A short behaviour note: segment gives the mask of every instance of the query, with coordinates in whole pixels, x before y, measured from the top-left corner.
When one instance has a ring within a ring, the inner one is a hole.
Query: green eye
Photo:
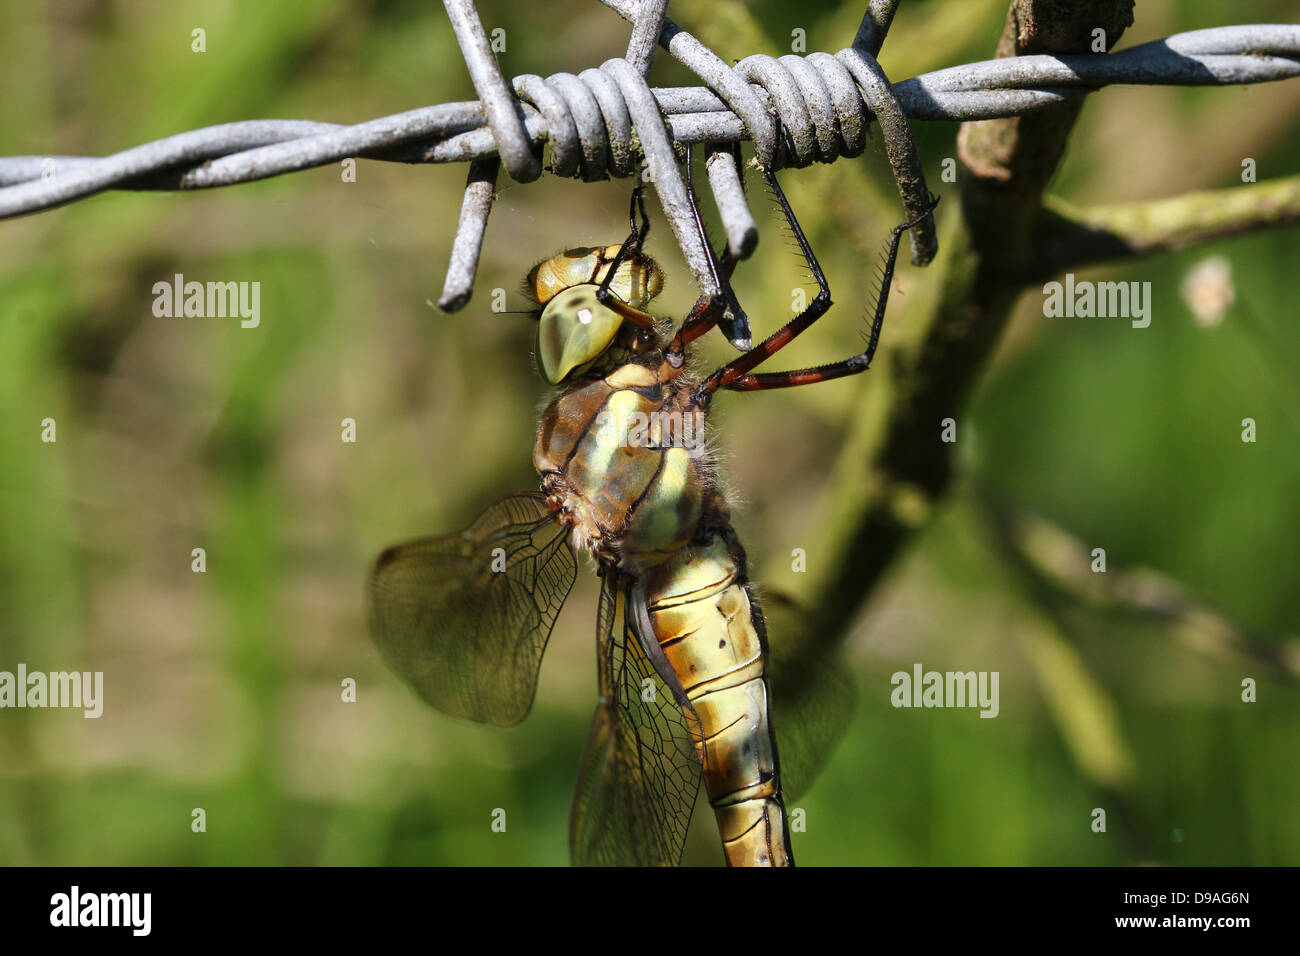
[[[536,352],[539,369],[548,383],[555,385],[563,381],[572,371],[596,358],[609,347],[622,323],[622,317],[596,299],[596,285],[583,285],[561,291],[548,302],[539,320]]]

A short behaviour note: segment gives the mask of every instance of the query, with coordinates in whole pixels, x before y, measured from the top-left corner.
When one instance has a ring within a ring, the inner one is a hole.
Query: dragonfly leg
[[[646,211],[644,199],[644,183],[638,170],[637,179],[630,202],[629,211],[629,217],[630,231],[637,235],[637,253],[641,252],[650,229],[650,222]],[[641,225],[639,231],[636,224],[636,217],[639,212]]]
[[[921,216],[897,226],[892,230],[889,249],[885,262],[866,350],[842,361],[810,368],[768,373],[742,374],[722,383],[718,386],[737,391],[751,391],[800,386],[847,376],[863,372],[869,367],[878,345],[901,238],[906,231],[934,210],[940,199],[933,195],[929,206]]]
[[[623,263],[641,254],[650,226],[644,203],[644,183],[638,170],[636,183],[629,202],[629,234],[620,247],[614,259],[609,265],[596,293],[598,301],[638,327],[645,338],[654,330],[655,320],[652,315],[625,302],[609,290],[610,286]],[[640,226],[637,221],[639,213]]]
[[[650,227],[643,196],[644,184],[639,169],[629,205],[629,234],[620,247],[613,261],[609,266],[596,294],[602,304],[609,305],[616,300],[610,290],[610,286],[620,266],[635,255],[640,255]],[[641,222],[639,226],[637,220],[639,212]]]
[[[697,396],[703,399],[719,388],[726,387],[775,354],[828,311],[832,303],[829,286],[823,271],[772,169],[766,169],[764,174],[797,243],[804,259],[819,287],[817,295],[800,314],[759,344],[712,374],[697,388]]]

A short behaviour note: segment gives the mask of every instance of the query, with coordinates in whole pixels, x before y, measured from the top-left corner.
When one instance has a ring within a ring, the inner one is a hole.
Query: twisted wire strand
[[[874,60],[898,0],[873,0],[852,46],[836,54],[750,56],[731,67],[663,15],[666,3],[653,0],[643,8],[632,0],[601,0],[634,24],[628,55],[576,74],[516,77],[508,86],[499,71],[471,0],[444,0],[481,100],[425,107],[349,126],[298,120],[229,123],[179,134],[101,158],[58,156],[0,157],[0,219],[48,209],[109,189],[201,189],[252,181],[354,157],[413,163],[471,162],[471,169],[441,305],[452,311],[468,301],[500,165],[518,182],[541,175],[543,146],[549,142],[553,173],[589,180],[633,175],[643,156],[674,232],[703,292],[716,293],[689,210],[674,143],[724,144],[752,138],[760,164],[802,166],[861,154],[871,120],[880,122],[905,206],[912,215],[927,195],[907,120],[954,121],[1021,115],[1116,83],[1158,85],[1236,85],[1300,77],[1300,25],[1258,25],[1190,31],[1111,54],[1011,57],[947,68],[891,84]],[[756,230],[730,150],[713,150],[707,158],[708,177],[732,254],[742,257],[754,249]],[[660,45],[704,80],[707,86],[650,89],[644,79],[649,60],[637,44],[656,23]],[[913,260],[923,263],[933,254],[933,223],[921,223],[913,233]],[[784,135],[777,140],[777,117]]]
[[[10,218],[55,207],[108,189],[185,190],[227,186],[320,166],[353,156],[408,163],[464,163],[498,153],[480,102],[466,101],[419,108],[353,125],[299,120],[257,120],[226,123],[177,134],[102,158],[53,155],[0,157],[0,218]],[[1300,25],[1264,25],[1214,28],[1176,35],[1113,54],[1011,57],[946,68],[894,83],[891,89],[909,120],[958,122],[1021,115],[1114,84],[1167,85],[1241,85],[1300,77]],[[676,143],[726,143],[751,138],[740,120],[714,92],[701,86],[651,89]],[[816,67],[835,103],[838,157],[858,156],[865,140],[857,138],[851,125],[861,117],[863,130],[872,117],[857,91],[845,89],[826,65],[830,53],[782,56]],[[578,75],[600,102],[611,155],[610,174],[622,177],[635,170],[630,160],[631,127],[626,115],[621,127],[609,95],[614,89],[595,68]],[[545,119],[530,104],[523,104],[525,128],[534,147],[544,144],[550,135]]]

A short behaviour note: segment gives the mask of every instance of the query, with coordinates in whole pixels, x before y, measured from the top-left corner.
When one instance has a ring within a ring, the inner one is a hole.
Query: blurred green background
[[[384,667],[365,635],[361,586],[375,552],[398,539],[460,528],[500,493],[533,487],[532,432],[544,390],[531,365],[531,321],[488,311],[494,287],[520,309],[519,279],[535,261],[564,247],[621,240],[629,185],[501,181],[473,302],[453,317],[435,312],[466,170],[359,161],[356,183],[342,182],[339,165],[199,194],[111,193],[0,227],[0,670],[103,670],[104,717],[59,710],[0,710],[0,864],[564,864],[569,800],[594,701],[594,581],[584,572],[551,640],[533,716],[510,732],[465,725],[428,710]],[[1300,613],[1299,284],[1293,228],[1087,272],[1085,277],[1152,282],[1154,321],[1043,319],[1040,295],[1027,295],[962,422],[956,488],[871,597],[846,639],[860,701],[840,747],[801,807],[808,825],[793,844],[801,864],[1300,864],[1300,704],[1294,647]],[[103,155],[187,128],[277,116],[347,123],[474,95],[440,4],[407,0],[23,2],[0,3],[0,154]],[[1138,200],[1239,183],[1242,157],[1256,158],[1261,180],[1300,172],[1300,81],[1241,89],[1109,89],[1090,98],[1051,192],[1078,203]],[[717,408],[738,527],[755,568],[786,566],[825,510],[825,479],[864,386],[850,379],[801,390],[725,397]],[[980,500],[986,492],[1059,525],[1118,569],[1152,568],[1261,642],[1258,654],[1230,652],[1129,614],[1074,608],[1055,624],[994,542]],[[859,349],[870,267],[900,212],[878,135],[862,159],[786,173],[782,180],[830,278],[838,306],[783,356],[786,366],[830,360]],[[486,28],[506,28],[505,74],[575,72],[623,52],[628,28],[596,2],[479,2]],[[792,29],[805,29],[808,50],[836,51],[851,42],[863,3],[674,4],[672,15],[729,59],[789,51]],[[994,55],[1006,0],[907,0],[881,56],[893,79]],[[1001,714],[891,708],[889,675],[919,662],[928,669],[1000,671]],[[192,279],[261,282],[261,328],[241,330],[235,320],[154,318],[152,284],[178,271]],[[1300,3],[1142,0],[1123,46],[1202,26],[1300,20]],[[755,189],[763,240],[735,285],[761,333],[784,321],[801,275]],[[1217,327],[1198,326],[1178,290],[1189,269],[1211,254],[1228,258],[1236,300]],[[680,316],[694,298],[691,280],[659,216],[650,245],[671,277],[659,310]],[[939,166],[956,152],[954,123],[916,125],[931,185],[956,199]],[[900,271],[883,338],[908,322],[909,292],[930,280],[909,265]],[[720,862],[712,814],[698,810],[686,862]],[[652,84],[693,82],[661,51]],[[1259,680],[1258,703],[1240,702],[1242,678]],[[1240,442],[1240,420],[1258,421],[1258,443]],[[1107,833],[1091,832],[1092,808],[1109,810]],[[39,441],[43,418],[57,419],[57,444]],[[207,53],[190,52],[192,28],[207,30]],[[207,573],[191,573],[193,547],[207,549]],[[340,681],[356,678],[358,702],[340,701]],[[341,419],[357,420],[357,443],[340,441]],[[207,811],[207,833],[190,832],[194,807]],[[506,833],[490,830],[493,809],[507,810]],[[1290,670],[1267,665],[1268,653],[1292,654]],[[728,348],[712,336],[703,351],[721,361]]]

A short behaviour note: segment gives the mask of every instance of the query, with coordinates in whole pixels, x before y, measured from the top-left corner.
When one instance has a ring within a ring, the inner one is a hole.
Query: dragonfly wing
[[[772,694],[773,725],[777,736],[782,791],[787,804],[807,791],[834,750],[851,718],[857,693],[852,674],[837,646],[826,646],[803,622],[808,619],[790,599],[765,591],[762,610],[766,625],[769,656],[768,671]]]
[[[419,539],[387,549],[378,558],[368,584],[368,614],[371,634],[383,657],[429,703],[447,714],[500,726],[516,725],[528,712],[533,702],[541,657],[559,612],[576,578],[576,561],[566,531],[542,494],[526,493],[507,496],[487,509],[466,531],[455,535]]]
[[[627,612],[629,579],[607,570],[603,578],[597,632],[600,697],[577,785],[570,825],[571,858],[576,865],[677,865],[680,861],[701,778],[701,768],[693,741],[699,737],[698,720],[683,710],[648,659],[639,642]]]

